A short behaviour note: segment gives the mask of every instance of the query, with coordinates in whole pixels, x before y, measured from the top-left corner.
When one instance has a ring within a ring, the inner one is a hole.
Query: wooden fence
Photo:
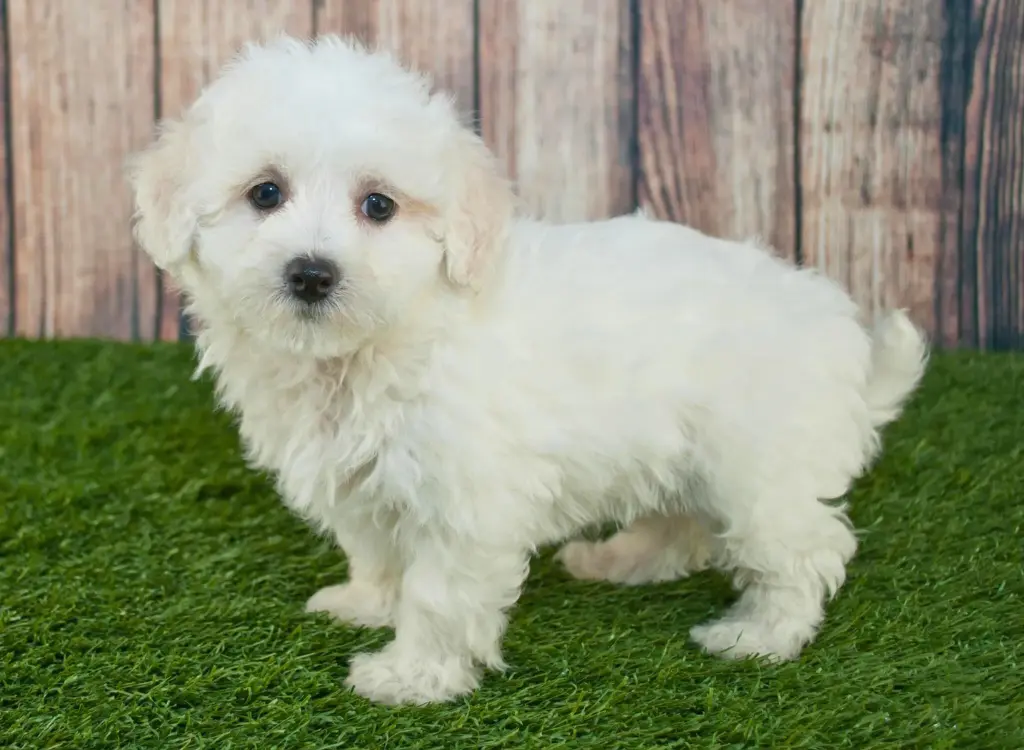
[[[285,30],[299,35],[345,31],[395,47],[407,60],[432,72],[477,114],[485,137],[501,156],[533,210],[555,219],[596,218],[647,206],[655,213],[729,237],[758,234],[801,263],[817,265],[844,283],[870,312],[884,305],[905,305],[940,345],[988,349],[1024,348],[1024,2],[1017,0],[267,0],[0,0],[3,23],[0,179],[0,334],[30,337],[178,338],[178,301],[134,245],[129,231],[130,199],[122,173],[123,156],[148,140],[157,117],[176,114],[242,41]]]

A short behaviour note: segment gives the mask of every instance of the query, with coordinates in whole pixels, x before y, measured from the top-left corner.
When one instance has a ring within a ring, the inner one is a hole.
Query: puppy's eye
[[[391,218],[394,213],[396,206],[395,202],[387,196],[380,193],[370,193],[364,200],[360,207],[363,214],[373,221],[381,223],[385,222]]]
[[[249,197],[252,204],[257,208],[263,210],[269,210],[278,207],[281,203],[283,199],[282,192],[277,184],[270,182],[265,182],[257,185],[252,188],[249,193]]]

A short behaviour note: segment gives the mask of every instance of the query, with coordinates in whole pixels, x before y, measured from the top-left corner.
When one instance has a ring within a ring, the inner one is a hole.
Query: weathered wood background
[[[178,300],[134,246],[129,229],[130,199],[121,171],[125,154],[147,141],[157,117],[176,114],[241,42],[285,29],[298,35],[345,31],[392,46],[459,94],[535,211],[559,220],[606,216],[638,207],[726,236],[760,235],[799,262],[821,267],[847,286],[870,312],[887,305],[905,305],[941,346],[989,349],[1024,348],[1024,2],[1015,0],[281,0],[0,0],[3,24],[0,93],[0,334],[33,337],[179,338]]]

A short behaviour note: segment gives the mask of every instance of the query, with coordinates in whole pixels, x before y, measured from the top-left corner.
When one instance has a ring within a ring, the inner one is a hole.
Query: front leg
[[[377,628],[393,626],[402,574],[401,559],[392,536],[392,526],[384,519],[367,516],[347,517],[336,521],[334,534],[348,561],[348,582],[322,587],[307,602],[305,611],[327,613],[336,620],[357,626]]]
[[[423,704],[447,701],[473,691],[479,683],[482,667],[502,670],[501,642],[507,622],[507,611],[516,601],[528,571],[529,553],[518,549],[496,549],[464,540],[438,537],[414,543],[410,562],[403,577],[397,613],[395,640],[379,652],[354,656],[346,683],[362,696],[376,702],[390,704]]]

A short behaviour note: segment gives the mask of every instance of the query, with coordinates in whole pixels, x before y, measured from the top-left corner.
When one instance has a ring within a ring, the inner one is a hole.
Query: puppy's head
[[[472,293],[484,284],[498,259],[512,211],[512,194],[484,143],[461,122],[448,96],[432,92],[425,78],[403,68],[390,57],[332,36],[308,44],[287,38],[249,47],[222,71],[179,120],[164,123],[153,145],[130,159],[129,172],[136,199],[135,234],[143,250],[181,286],[206,326],[232,325],[271,345],[326,356],[342,355],[367,342],[383,330],[411,323],[441,296]]]

